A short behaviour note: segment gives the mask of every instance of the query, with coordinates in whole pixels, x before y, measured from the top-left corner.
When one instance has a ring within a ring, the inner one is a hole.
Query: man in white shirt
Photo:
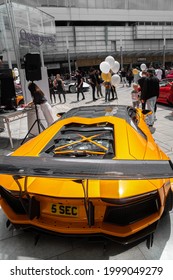
[[[162,75],[163,73],[160,67],[158,65],[158,67],[155,71],[156,76],[159,80],[159,82],[162,78]]]

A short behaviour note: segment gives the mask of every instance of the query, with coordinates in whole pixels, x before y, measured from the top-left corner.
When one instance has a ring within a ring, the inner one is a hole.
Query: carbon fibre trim
[[[173,165],[171,161],[162,160],[115,160],[105,159],[95,160],[72,158],[56,158],[30,157],[8,156],[0,156],[0,174],[18,175],[22,176],[39,177],[59,178],[80,179],[122,180],[143,180],[152,179],[173,178]]]
[[[39,234],[49,234],[55,236],[60,236],[64,238],[68,237],[75,238],[87,238],[89,242],[91,237],[92,242],[94,241],[98,242],[98,237],[103,238],[103,242],[104,240],[104,238],[112,241],[119,244],[126,245],[131,244],[144,238],[146,238],[145,239],[149,237],[149,235],[155,232],[157,228],[158,222],[155,222],[142,230],[136,233],[126,237],[119,237],[106,234],[102,234],[98,233],[94,234],[72,234],[60,233],[53,231],[48,230],[43,228],[40,228],[35,226],[19,224],[13,224],[15,228],[23,229],[29,231]]]

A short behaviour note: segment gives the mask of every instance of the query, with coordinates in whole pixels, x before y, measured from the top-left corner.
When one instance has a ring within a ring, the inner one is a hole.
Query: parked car
[[[170,103],[168,103],[168,100],[167,100],[170,94],[171,88],[171,83],[173,83],[173,78],[169,78],[168,80],[167,78],[160,81],[160,91],[159,96],[157,100],[158,103],[163,103],[161,104],[169,105],[170,107]]]
[[[169,78],[173,79],[173,70],[171,70],[167,73],[166,78],[169,79]]]
[[[72,93],[76,93],[77,91],[76,82],[74,81],[70,82],[68,81],[64,81],[65,91]],[[85,92],[89,91],[90,87],[88,83],[84,82],[83,83],[83,91]]]
[[[74,108],[64,114],[52,125],[37,136],[21,146],[9,156],[0,156],[0,206],[8,218],[7,226],[11,224],[17,228],[26,229],[32,228],[43,231],[67,235],[102,235],[125,245],[145,237],[152,241],[152,235],[162,215],[172,209],[173,199],[171,187],[171,179],[173,175],[173,164],[170,159],[159,147],[154,140],[150,131],[145,122],[145,117],[150,111],[138,109],[132,107],[113,105],[94,106]]]

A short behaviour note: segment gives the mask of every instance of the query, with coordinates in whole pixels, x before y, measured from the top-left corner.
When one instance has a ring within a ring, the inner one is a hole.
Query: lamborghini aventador
[[[173,166],[171,160],[157,145],[145,121],[148,111],[125,106],[109,105],[94,106],[75,108],[63,114],[56,122],[41,133],[21,146],[9,156],[0,156],[0,203],[9,223],[18,228],[33,228],[58,234],[69,235],[102,235],[124,244],[149,236],[154,232],[159,221],[163,215],[172,209],[173,199],[171,187],[171,179],[173,175]]]

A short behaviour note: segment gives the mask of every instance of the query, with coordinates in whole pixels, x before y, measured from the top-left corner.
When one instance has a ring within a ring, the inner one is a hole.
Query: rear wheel
[[[76,86],[75,85],[71,85],[70,87],[69,85],[69,92],[71,93],[75,93],[76,91]]]

